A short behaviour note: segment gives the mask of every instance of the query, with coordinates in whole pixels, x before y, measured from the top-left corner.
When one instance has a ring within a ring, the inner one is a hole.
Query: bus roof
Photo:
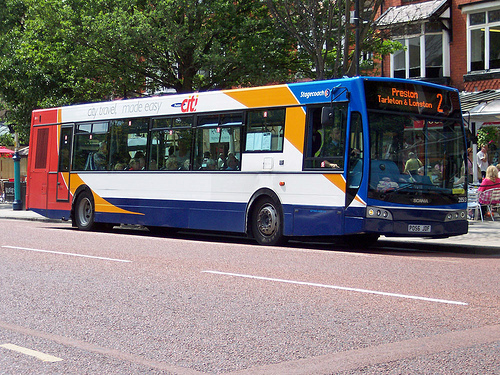
[[[379,77],[355,77],[287,84],[204,92],[148,97],[81,104],[49,109],[42,109],[33,111],[32,125],[94,121],[103,121],[118,118],[131,118],[157,116],[165,116],[193,114],[197,112],[214,112],[240,110],[255,108],[269,108],[279,106],[292,106],[330,102],[332,92],[341,87],[345,88],[349,91],[361,90],[364,81],[407,82],[418,85],[434,86],[438,88],[453,90],[445,87],[423,82]],[[345,92],[340,94],[336,100],[347,100]]]

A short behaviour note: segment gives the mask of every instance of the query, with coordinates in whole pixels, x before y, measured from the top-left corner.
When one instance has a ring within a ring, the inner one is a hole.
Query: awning
[[[419,22],[430,19],[449,18],[449,7],[448,0],[435,0],[431,1],[388,8],[376,21],[376,27],[383,28],[400,26],[403,24]],[[443,14],[447,11],[447,14]]]
[[[14,151],[7,148],[3,146],[0,146],[0,157],[9,157],[9,158],[13,156],[14,152]]]
[[[460,97],[464,120],[468,122],[500,122],[500,90],[485,90],[485,91],[473,93],[461,93]]]
[[[471,109],[468,114],[464,113],[466,120],[470,118],[470,121],[479,122],[500,122],[500,100],[494,100],[488,103],[482,103]]]

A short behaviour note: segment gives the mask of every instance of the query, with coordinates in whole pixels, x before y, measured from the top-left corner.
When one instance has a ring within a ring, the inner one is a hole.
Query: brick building
[[[461,92],[462,107],[466,125],[474,136],[483,125],[492,125],[500,127],[500,0],[434,0],[428,1],[396,0],[387,0],[383,3],[381,15],[377,20],[378,27],[389,32],[391,37],[406,46],[406,50],[399,51],[383,58],[381,70],[383,76],[423,80],[455,87]],[[494,147],[499,151],[498,159],[500,160],[500,138]]]
[[[389,57],[385,57],[382,63],[382,76],[420,79],[453,86],[461,91],[476,92],[491,89],[500,89],[500,1],[470,0],[433,0],[429,1],[387,0],[382,7],[382,14],[376,22],[380,28],[389,29],[392,38],[397,40],[407,47],[407,51],[400,51]]]

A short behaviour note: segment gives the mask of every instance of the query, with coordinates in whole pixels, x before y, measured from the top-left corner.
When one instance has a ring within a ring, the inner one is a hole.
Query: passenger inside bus
[[[178,170],[179,168],[179,164],[176,156],[175,155],[175,150],[174,146],[170,146],[168,150],[168,156],[165,162],[165,164],[164,168],[161,169],[163,170]]]
[[[232,152],[229,152],[228,156],[226,160],[226,164],[227,166],[226,170],[239,170],[239,161]]]
[[[178,165],[178,169],[181,170],[189,170],[190,166],[190,149],[187,145],[182,139],[179,143],[179,151],[177,159]]]
[[[146,168],[146,159],[144,153],[141,151],[137,151],[134,156],[134,158],[139,164],[139,166],[137,170],[145,170]]]
[[[418,169],[417,175],[412,176],[416,183],[423,185],[425,185],[432,186],[433,184],[431,179],[430,176],[425,174],[425,167],[423,166]]]
[[[133,159],[130,160],[129,167],[128,171],[136,171],[141,170],[140,165],[140,163],[138,159],[133,158]]]
[[[323,142],[322,140],[321,149],[316,153],[322,157],[343,157],[343,144],[341,140],[341,131],[339,127],[331,127],[328,132],[328,136],[326,138],[322,135]],[[321,167],[340,168],[338,163],[326,159],[321,162]],[[323,133],[326,132],[327,128],[320,130],[319,132],[321,135],[321,130],[323,130]]]
[[[201,164],[200,170],[215,170],[216,168],[216,163],[214,159],[212,157],[210,151],[205,151],[203,155],[203,158]]]
[[[89,153],[85,167],[85,170],[106,170],[108,162],[108,150],[106,141],[101,141],[99,145],[98,151],[94,153]]]

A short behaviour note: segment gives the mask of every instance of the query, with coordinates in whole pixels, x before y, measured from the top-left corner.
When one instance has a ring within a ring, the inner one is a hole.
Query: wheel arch
[[[78,187],[73,195],[72,201],[71,204],[71,209],[70,216],[73,228],[74,227],[76,227],[75,216],[75,205],[78,199],[78,196],[84,192],[89,193],[92,198],[92,201],[95,208],[95,202],[93,193],[91,189],[88,185],[83,184]]]
[[[276,193],[272,189],[268,188],[262,188],[254,192],[248,203],[245,218],[245,230],[247,235],[253,237],[251,222],[252,214],[256,206],[256,202],[263,197],[269,197],[279,206],[279,210],[281,218],[281,222],[283,223],[283,210],[281,201]]]

